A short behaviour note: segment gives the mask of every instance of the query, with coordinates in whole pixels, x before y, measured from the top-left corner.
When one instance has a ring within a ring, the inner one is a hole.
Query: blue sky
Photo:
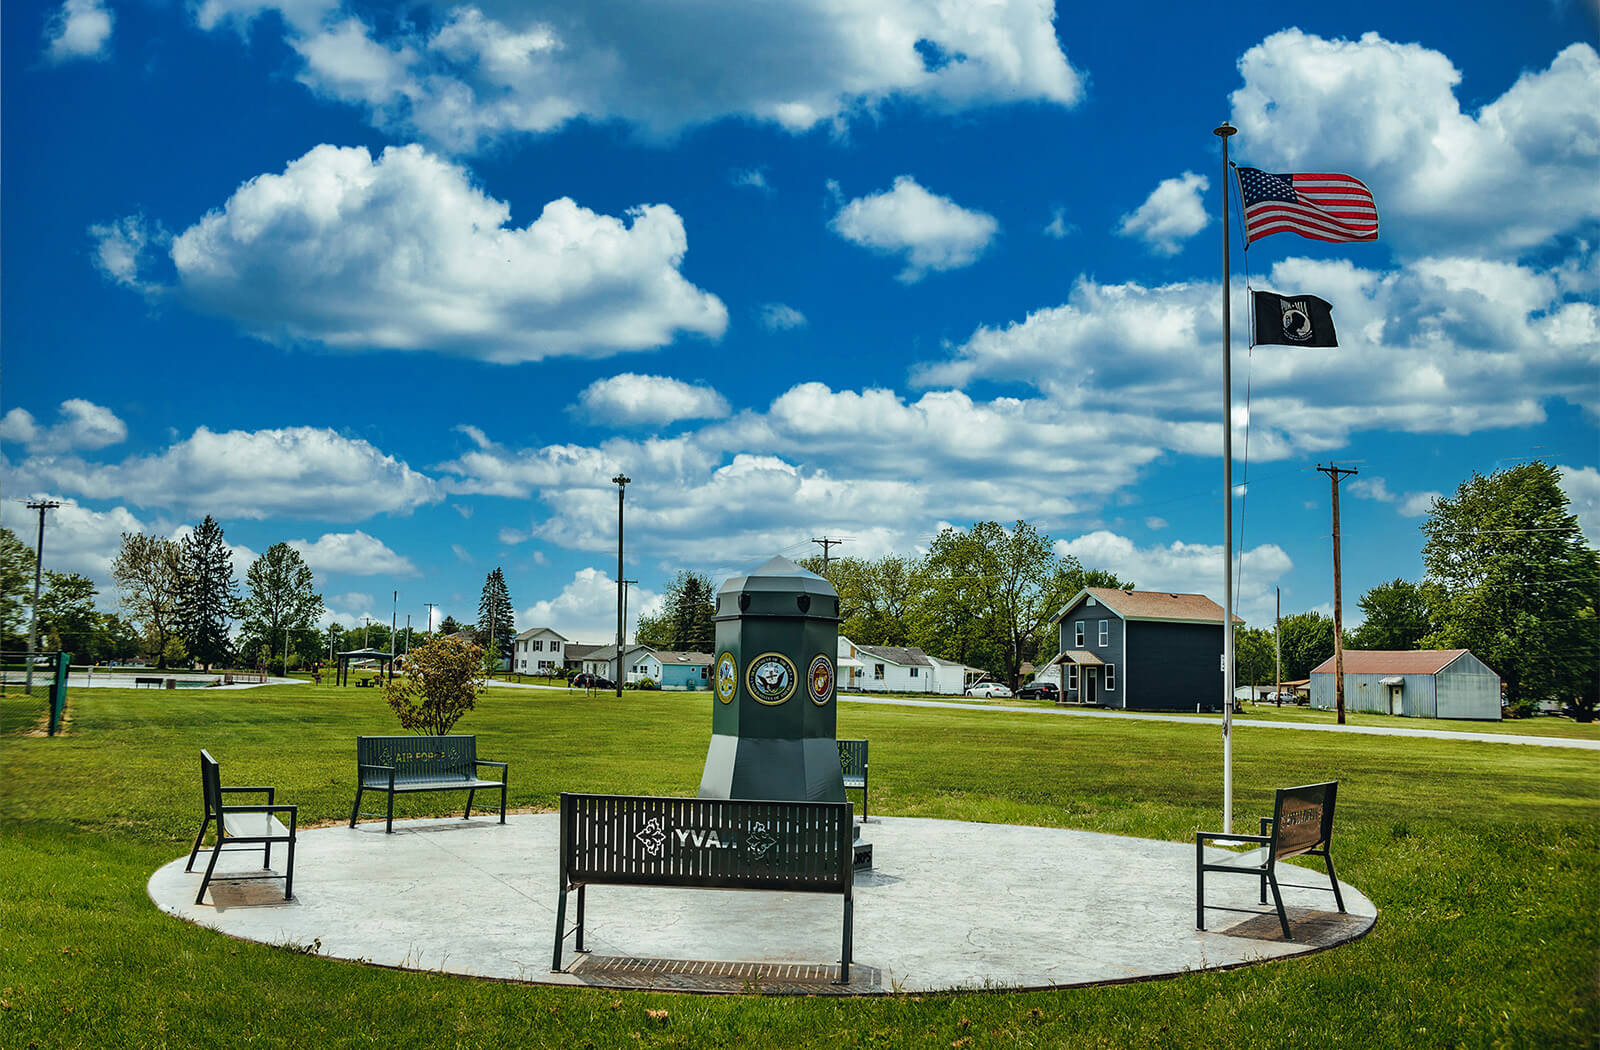
[[[1383,218],[1378,243],[1330,245],[1281,234],[1234,253],[1234,394],[1240,613],[1268,623],[1277,586],[1286,612],[1332,608],[1328,461],[1360,470],[1342,489],[1346,614],[1373,584],[1421,575],[1419,524],[1430,500],[1469,477],[1538,456],[1558,464],[1592,543],[1600,536],[1600,59],[1592,4],[1458,5],[1344,3],[1302,15],[1277,5],[1086,5],[998,2],[421,3],[403,8],[328,0],[72,0],[2,8],[0,216],[0,468],[6,524],[27,535],[20,497],[55,496],[46,563],[108,582],[122,530],[175,534],[211,512],[244,563],[276,541],[295,542],[318,573],[330,615],[347,624],[426,610],[472,619],[485,573],[503,566],[521,627],[550,625],[575,640],[601,641],[614,630],[616,471],[628,473],[628,571],[646,608],[680,567],[718,575],[759,556],[816,553],[811,537],[846,537],[839,555],[920,551],[942,525],[1028,518],[1081,560],[1152,588],[1221,594],[1221,119],[1238,125],[1233,158],[1271,171],[1346,171],[1368,182]],[[1245,267],[1255,287],[1329,299],[1343,344],[1338,350],[1249,349],[1243,311]]]

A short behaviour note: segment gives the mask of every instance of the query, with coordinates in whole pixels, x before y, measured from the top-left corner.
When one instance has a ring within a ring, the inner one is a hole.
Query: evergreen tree
[[[487,575],[481,596],[477,626],[478,636],[485,650],[493,649],[498,656],[512,652],[515,630],[514,614],[502,570],[497,567]]]
[[[231,646],[229,625],[238,605],[238,591],[228,547],[224,541],[222,527],[208,514],[196,529],[182,541],[182,581],[178,612],[181,634],[192,658],[206,668],[229,657]]]
[[[312,631],[316,617],[323,611],[322,597],[314,589],[314,575],[296,550],[281,542],[271,546],[251,565],[246,578],[247,592],[240,605],[242,624],[240,651],[271,662],[282,659],[286,632]]]
[[[654,616],[641,615],[635,635],[636,642],[664,650],[710,652],[715,643],[715,591],[711,579],[706,575],[685,570],[679,572],[668,585],[660,613]]]
[[[462,625],[452,616],[447,615],[440,623],[436,633],[443,635],[449,635],[459,633],[462,629]]]

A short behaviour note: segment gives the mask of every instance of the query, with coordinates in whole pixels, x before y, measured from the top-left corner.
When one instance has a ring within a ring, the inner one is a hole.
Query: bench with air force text
[[[386,833],[392,832],[394,795],[398,793],[465,790],[468,796],[463,818],[469,817],[476,789],[500,790],[500,823],[505,824],[507,763],[477,759],[476,737],[471,735],[446,736],[390,736],[357,738],[357,792],[350,822],[352,829],[356,824],[363,793],[367,791],[387,792]],[[485,766],[499,768],[501,780],[482,780],[477,775],[478,768]]]

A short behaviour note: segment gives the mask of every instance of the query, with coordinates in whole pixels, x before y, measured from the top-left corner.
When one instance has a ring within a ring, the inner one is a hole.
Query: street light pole
[[[619,517],[618,538],[617,585],[616,680],[614,684],[617,698],[622,696],[624,632],[623,536],[625,487],[632,480],[620,472],[610,480],[619,487],[618,513]]]
[[[38,638],[37,609],[40,594],[42,571],[42,556],[45,515],[47,510],[55,509],[61,506],[59,501],[41,499],[26,502],[26,507],[38,511],[39,521],[37,537],[35,577],[31,610],[31,619],[25,689],[28,695],[32,694],[33,670]]]

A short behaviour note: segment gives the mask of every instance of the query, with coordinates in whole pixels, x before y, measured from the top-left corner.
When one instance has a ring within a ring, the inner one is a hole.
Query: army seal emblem
[[[716,692],[720,702],[726,704],[731,702],[734,697],[737,687],[737,666],[736,661],[731,651],[724,651],[718,657],[716,667]]]

